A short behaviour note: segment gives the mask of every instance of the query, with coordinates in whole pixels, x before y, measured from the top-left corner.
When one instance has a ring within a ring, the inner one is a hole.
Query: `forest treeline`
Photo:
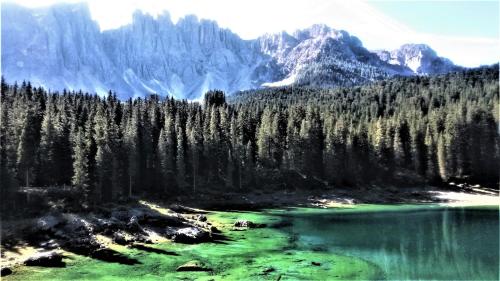
[[[105,98],[80,92],[50,93],[41,88],[34,88],[28,83],[9,85],[2,79],[1,90],[0,178],[2,199],[8,199],[23,186],[41,187],[69,186],[81,192],[83,201],[92,202],[110,201],[120,197],[139,196],[165,197],[198,192],[247,192],[258,189],[283,188],[329,188],[339,186],[353,186],[372,182],[387,183],[402,180],[417,179],[423,183],[439,183],[456,180],[493,184],[498,183],[499,130],[497,113],[499,109],[498,65],[431,77],[401,77],[359,87],[328,89],[319,89],[291,87],[242,92],[227,99],[221,91],[207,92],[203,103],[190,102],[155,96],[119,101],[112,92]]]

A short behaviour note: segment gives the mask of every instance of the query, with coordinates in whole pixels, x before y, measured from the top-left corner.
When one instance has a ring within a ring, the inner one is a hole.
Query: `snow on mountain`
[[[364,48],[362,42],[356,37],[343,30],[337,30],[321,24],[317,24],[306,29],[298,30],[291,35],[284,32],[272,35],[265,35],[257,39],[263,53],[270,55],[279,66],[284,76],[282,80],[265,83],[264,86],[279,86],[295,84],[324,87],[337,86],[351,86],[389,77],[393,75],[411,75],[415,73],[405,66],[393,65],[382,60],[375,54]]]
[[[397,65],[409,68],[416,74],[436,74],[449,72],[458,69],[449,59],[438,56],[432,48],[425,44],[404,44],[398,49],[391,51],[384,50],[375,52],[381,60],[393,65]]]
[[[7,81],[28,80],[35,84],[54,90],[68,89],[89,91],[104,95],[111,89],[122,99],[156,93],[180,98],[197,99],[210,89],[220,89],[230,93],[237,91],[266,86],[281,86],[295,83],[322,86],[353,85],[387,77],[396,74],[428,74],[444,72],[452,69],[453,64],[448,60],[438,57],[433,50],[423,45],[406,45],[397,51],[373,53],[364,48],[360,40],[345,31],[333,29],[324,25],[314,25],[307,29],[297,31],[291,35],[285,32],[264,35],[254,40],[244,40],[227,29],[220,28],[215,21],[200,20],[193,16],[186,16],[174,24],[167,12],[156,18],[138,11],[130,24],[116,29],[101,32],[97,23],[92,20],[86,4],[60,4],[44,8],[30,9],[13,4],[2,3],[1,19],[2,52],[1,56],[2,72]]]

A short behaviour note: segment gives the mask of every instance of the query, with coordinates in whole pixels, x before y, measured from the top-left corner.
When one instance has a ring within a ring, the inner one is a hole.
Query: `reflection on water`
[[[311,214],[307,213],[295,214],[286,217],[292,225],[284,230],[293,235],[298,235],[297,247],[319,251],[329,251],[362,258],[376,264],[386,272],[387,279],[436,280],[499,280],[499,216],[498,209],[459,208],[422,208],[417,210],[376,212],[328,212]]]

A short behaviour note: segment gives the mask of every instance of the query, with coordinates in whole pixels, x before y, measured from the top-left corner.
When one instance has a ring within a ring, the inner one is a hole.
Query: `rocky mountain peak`
[[[382,60],[392,65],[397,65],[407,67],[417,74],[425,74],[444,73],[455,70],[458,68],[448,59],[440,57],[437,54],[431,47],[425,44],[405,44],[396,50],[388,51],[383,50],[375,52],[379,57]]]
[[[167,12],[156,17],[139,11],[135,12],[131,24],[111,30],[101,31],[97,23],[93,21],[87,4],[60,4],[44,8],[31,9],[13,4],[2,3],[1,33],[2,51],[1,55],[2,73],[8,82],[30,80],[35,85],[57,90],[66,89],[87,91],[105,95],[109,89],[115,90],[120,98],[125,98],[156,93],[180,98],[197,99],[210,89],[218,89],[231,93],[236,91],[269,86],[289,85],[297,82],[319,86],[355,85],[397,74],[407,75],[440,73],[455,69],[450,61],[440,57],[428,46],[421,44],[407,44],[397,50],[372,53],[366,49],[358,38],[345,31],[318,24],[291,34],[284,32],[264,35],[254,40],[244,40],[229,30],[219,27],[216,21],[200,19],[192,15],[184,17],[174,24]]]

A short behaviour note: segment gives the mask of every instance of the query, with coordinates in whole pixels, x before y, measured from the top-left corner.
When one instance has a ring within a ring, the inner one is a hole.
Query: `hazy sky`
[[[499,34],[499,1],[397,1],[313,0],[258,0],[246,1],[224,0],[166,0],[162,1],[146,0],[87,0],[91,13],[102,29],[115,28],[130,22],[133,11],[139,9],[154,15],[168,11],[174,21],[187,14],[194,14],[201,18],[214,19],[222,26],[230,29],[245,39],[252,39],[264,33],[272,33],[284,30],[291,32],[297,29],[307,27],[315,23],[323,23],[338,29],[343,29],[360,38],[368,49],[394,49],[405,43],[427,43],[441,55],[452,59],[455,63],[466,66],[474,66],[498,62],[500,53]],[[83,2],[76,0],[7,0],[31,7],[45,6],[58,2]]]

